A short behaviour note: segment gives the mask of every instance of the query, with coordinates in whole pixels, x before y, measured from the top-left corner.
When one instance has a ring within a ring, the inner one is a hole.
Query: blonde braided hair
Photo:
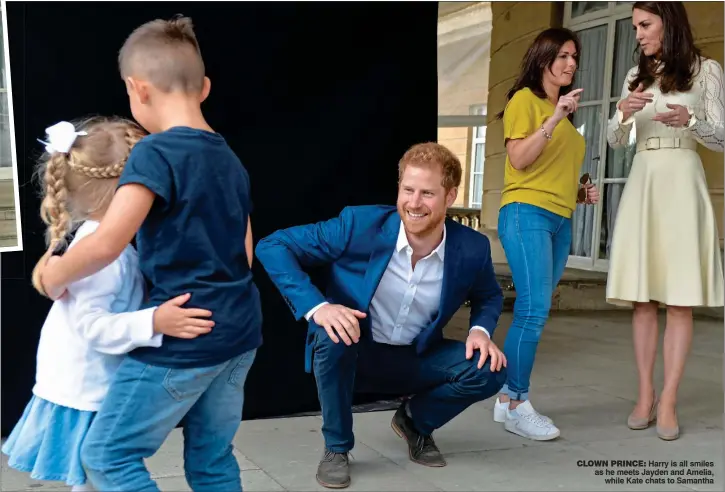
[[[85,131],[87,135],[78,137],[68,153],[53,152],[42,156],[36,174],[39,179],[43,196],[40,209],[40,217],[47,226],[46,236],[47,250],[36,266],[33,273],[33,285],[41,294],[46,295],[39,278],[42,268],[56,250],[67,245],[68,236],[77,223],[105,212],[111,201],[120,175],[134,145],[147,134],[132,121],[119,118],[95,117],[75,125],[76,129]]]

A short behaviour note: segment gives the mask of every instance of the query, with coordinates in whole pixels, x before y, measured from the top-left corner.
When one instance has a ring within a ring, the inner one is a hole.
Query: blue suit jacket
[[[255,250],[257,257],[282,295],[297,320],[303,319],[307,312],[324,301],[341,305],[367,313],[367,317],[360,321],[361,333],[370,332],[370,304],[383,274],[394,251],[399,232],[401,220],[396,208],[391,206],[359,206],[345,208],[338,217],[327,221],[280,230],[261,240]],[[481,325],[493,336],[503,305],[503,296],[494,274],[489,242],[487,237],[450,219],[446,219],[446,245],[440,306],[433,320],[423,329],[413,343],[418,353],[422,353],[443,338],[443,328],[467,299],[471,301],[470,326]],[[329,266],[330,270],[326,295],[322,295],[302,268],[312,266]],[[312,349],[318,325],[310,318],[306,342],[305,365],[307,373],[311,371]]]

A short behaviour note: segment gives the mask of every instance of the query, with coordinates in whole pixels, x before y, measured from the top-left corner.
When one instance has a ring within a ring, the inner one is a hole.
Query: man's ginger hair
[[[447,192],[454,188],[459,188],[462,177],[462,167],[459,159],[446,147],[437,143],[432,142],[428,142],[414,145],[405,153],[399,162],[399,183],[408,165],[428,168],[439,165],[443,175],[442,181],[442,185]]]
[[[170,20],[157,19],[143,24],[131,33],[120,50],[118,60],[122,78],[135,77],[148,81],[156,88],[165,93],[173,91],[182,91],[186,93],[200,93],[204,88],[205,68],[192,23],[191,18],[178,16]]]

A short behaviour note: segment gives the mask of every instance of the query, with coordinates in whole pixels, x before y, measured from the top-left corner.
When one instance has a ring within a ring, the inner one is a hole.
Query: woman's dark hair
[[[581,51],[581,46],[578,36],[569,29],[561,28],[550,28],[539,34],[528,49],[522,61],[519,77],[507,94],[506,101],[510,100],[516,92],[524,88],[529,88],[534,94],[543,99],[547,97],[542,82],[543,70],[550,70],[562,47],[567,41],[571,41],[575,44],[577,62]],[[560,88],[562,93],[569,92],[574,84],[574,78],[569,86]],[[499,119],[503,117],[504,110],[497,115]]]
[[[629,90],[633,92],[641,82],[645,89],[654,84],[655,76],[659,77],[661,93],[668,93],[672,91],[685,92],[691,89],[694,75],[699,71],[701,51],[695,46],[686,10],[682,2],[634,2],[633,9],[638,9],[660,17],[663,24],[663,32],[661,44],[660,60],[663,66],[660,72],[656,73],[658,63],[653,56],[645,56],[638,44],[635,50],[635,57],[639,53],[638,73],[629,85]]]

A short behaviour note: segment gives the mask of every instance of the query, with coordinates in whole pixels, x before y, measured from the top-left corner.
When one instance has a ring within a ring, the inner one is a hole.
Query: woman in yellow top
[[[516,292],[513,318],[504,346],[507,363],[507,380],[494,407],[494,420],[504,423],[506,430],[533,440],[549,440],[558,437],[560,432],[549,418],[539,414],[528,401],[529,384],[538,342],[549,314],[553,290],[562,276],[570,250],[571,238],[571,218],[577,203],[596,203],[600,194],[588,181],[580,188],[580,172],[585,153],[585,140],[571,123],[582,89],[571,90],[581,48],[577,35],[566,29],[554,28],[543,31],[534,41],[524,58],[518,79],[508,94],[508,103],[502,114],[506,149],[505,180],[499,215],[498,233],[510,267]]]

